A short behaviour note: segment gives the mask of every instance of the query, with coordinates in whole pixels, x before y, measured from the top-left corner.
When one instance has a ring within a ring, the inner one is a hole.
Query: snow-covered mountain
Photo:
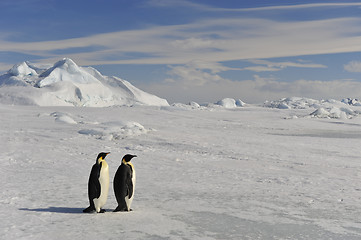
[[[26,62],[14,65],[6,74],[0,76],[0,102],[8,104],[50,106],[78,106],[103,107],[117,105],[132,105],[137,104],[144,105],[165,106],[169,105],[167,101],[156,96],[145,92],[137,88],[127,81],[116,77],[105,76],[95,69],[90,67],[80,67],[75,62],[68,58],[64,58],[50,67],[42,67]]]

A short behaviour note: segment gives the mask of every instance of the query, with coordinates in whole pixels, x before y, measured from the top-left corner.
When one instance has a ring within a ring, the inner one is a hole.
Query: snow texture
[[[169,106],[166,100],[145,92],[135,87],[128,82],[119,78],[104,76],[95,69],[90,67],[81,67],[67,57],[55,63],[51,68],[45,68],[37,67],[27,62],[17,64],[6,73],[0,77],[0,102],[5,104],[26,105],[53,106],[77,106],[100,107],[119,105],[133,105],[138,104],[142,105]]]
[[[283,109],[315,109],[309,116],[320,118],[330,118],[343,119],[355,117],[361,113],[359,108],[352,109],[353,107],[357,107],[361,106],[358,101],[359,100],[349,98],[338,101],[333,99],[323,100],[317,100],[306,98],[293,97],[291,98],[284,98],[277,101],[267,101],[264,103],[264,107]]]
[[[216,104],[221,106],[225,108],[232,108],[241,107],[245,106],[245,103],[239,99],[236,100],[232,98],[225,98],[221,100],[216,103]]]
[[[356,106],[361,106],[361,102],[357,99],[347,98],[343,99],[340,101],[342,102],[349,105]]]
[[[95,108],[21,106],[0,105],[0,139],[0,180],[2,184],[0,190],[0,239],[85,239],[301,239],[343,239],[352,240],[361,238],[361,205],[360,162],[361,118],[357,114],[351,118],[310,117],[315,108],[303,108],[281,109],[250,105],[238,108],[206,107],[191,103],[187,109],[182,105],[159,107],[142,106]],[[111,212],[117,205],[111,186],[104,214],[85,214],[81,211],[88,206],[87,185],[89,174],[97,155],[100,151],[111,152],[106,159],[110,169],[110,187],[121,159],[126,153],[138,155],[132,162],[137,172],[137,184],[131,212]],[[319,111],[321,115],[328,116],[331,111],[325,108]],[[356,112],[360,107],[343,104]]]
[[[81,134],[92,136],[101,139],[116,140],[132,136],[138,136],[144,134],[146,134],[149,130],[145,129],[140,123],[134,122],[126,122],[118,121],[116,122],[107,122],[102,124],[98,124],[95,126],[89,129],[84,129],[77,131]]]

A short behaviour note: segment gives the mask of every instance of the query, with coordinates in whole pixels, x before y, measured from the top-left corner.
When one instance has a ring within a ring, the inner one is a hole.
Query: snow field
[[[97,238],[108,239],[122,238],[141,239],[359,239],[361,235],[361,223],[358,219],[361,213],[360,161],[359,142],[361,135],[361,119],[357,116],[350,119],[309,118],[312,109],[272,109],[253,106],[228,110],[219,108],[197,111],[176,107],[144,107],[80,108],[62,107],[10,106],[0,105],[1,141],[0,151],[1,211],[0,234],[5,239],[93,239]],[[83,214],[82,209],[88,206],[87,183],[91,167],[100,151],[111,151],[106,159],[110,168],[110,189],[105,214]],[[122,156],[127,153],[136,154],[137,158],[132,161],[137,171],[137,182],[132,213],[112,213],[116,203],[112,187],[113,178]],[[128,126],[132,130],[124,132],[120,129]],[[101,133],[91,135],[92,131]]]

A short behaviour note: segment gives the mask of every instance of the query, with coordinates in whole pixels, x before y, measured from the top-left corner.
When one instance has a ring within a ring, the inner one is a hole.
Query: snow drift
[[[354,99],[347,98],[340,101],[332,99],[324,100],[316,100],[308,98],[292,97],[290,98],[283,98],[279,100],[275,101],[267,101],[264,103],[264,107],[283,109],[313,109],[313,111],[308,115],[312,117],[323,118],[328,118],[345,119],[354,117],[360,114],[361,112],[357,107],[360,106],[358,100]]]
[[[321,101],[316,100],[308,98],[295,97],[292,97],[288,98],[283,98],[279,100],[273,101],[267,101],[264,103],[264,107],[274,108],[283,109],[300,109],[315,108],[319,108],[322,104],[323,100]]]
[[[245,106],[245,104],[242,100],[238,99],[236,100],[232,98],[225,98],[221,100],[216,103],[216,104],[221,106],[225,108],[232,108],[241,107]]]
[[[215,103],[207,103],[199,104],[196,102],[190,102],[187,104],[180,103],[176,103],[172,104],[172,107],[175,107],[180,109],[189,110],[214,110],[215,108],[232,109],[243,107],[247,106],[246,105],[242,100],[238,99],[237,100],[232,98],[225,98],[220,100]]]
[[[137,122],[127,122],[118,121],[114,122],[108,122],[100,124],[91,128],[79,130],[78,133],[80,134],[92,136],[96,138],[96,139],[105,140],[118,140],[123,139],[128,137],[137,136],[144,134],[145,134],[150,130],[147,130],[144,126]]]
[[[357,99],[349,98],[344,98],[346,99],[342,99],[341,102],[342,102],[349,105],[356,106],[361,106],[361,102]]]
[[[137,88],[125,80],[115,77],[104,76],[94,68],[88,67],[80,67],[75,62],[68,58],[64,58],[49,68],[38,67],[28,62],[17,64],[13,67],[5,74],[0,77],[0,102],[8,104],[25,105],[54,106],[78,106],[103,107],[117,105],[135,105],[133,104],[160,106],[169,106],[166,100],[145,92]]]

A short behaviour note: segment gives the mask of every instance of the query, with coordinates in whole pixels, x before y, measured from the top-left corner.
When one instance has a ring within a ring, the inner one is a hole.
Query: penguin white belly
[[[108,165],[104,160],[102,163],[102,167],[100,173],[99,181],[101,186],[101,192],[99,198],[96,198],[93,200],[95,208],[97,212],[100,212],[100,210],[105,204],[107,200],[109,188],[109,169]]]
[[[128,212],[129,210],[130,212],[130,208],[134,197],[135,186],[136,182],[136,174],[133,166],[132,180],[133,186],[133,193],[131,198],[128,197],[130,196],[126,196],[125,199],[126,204]]]

